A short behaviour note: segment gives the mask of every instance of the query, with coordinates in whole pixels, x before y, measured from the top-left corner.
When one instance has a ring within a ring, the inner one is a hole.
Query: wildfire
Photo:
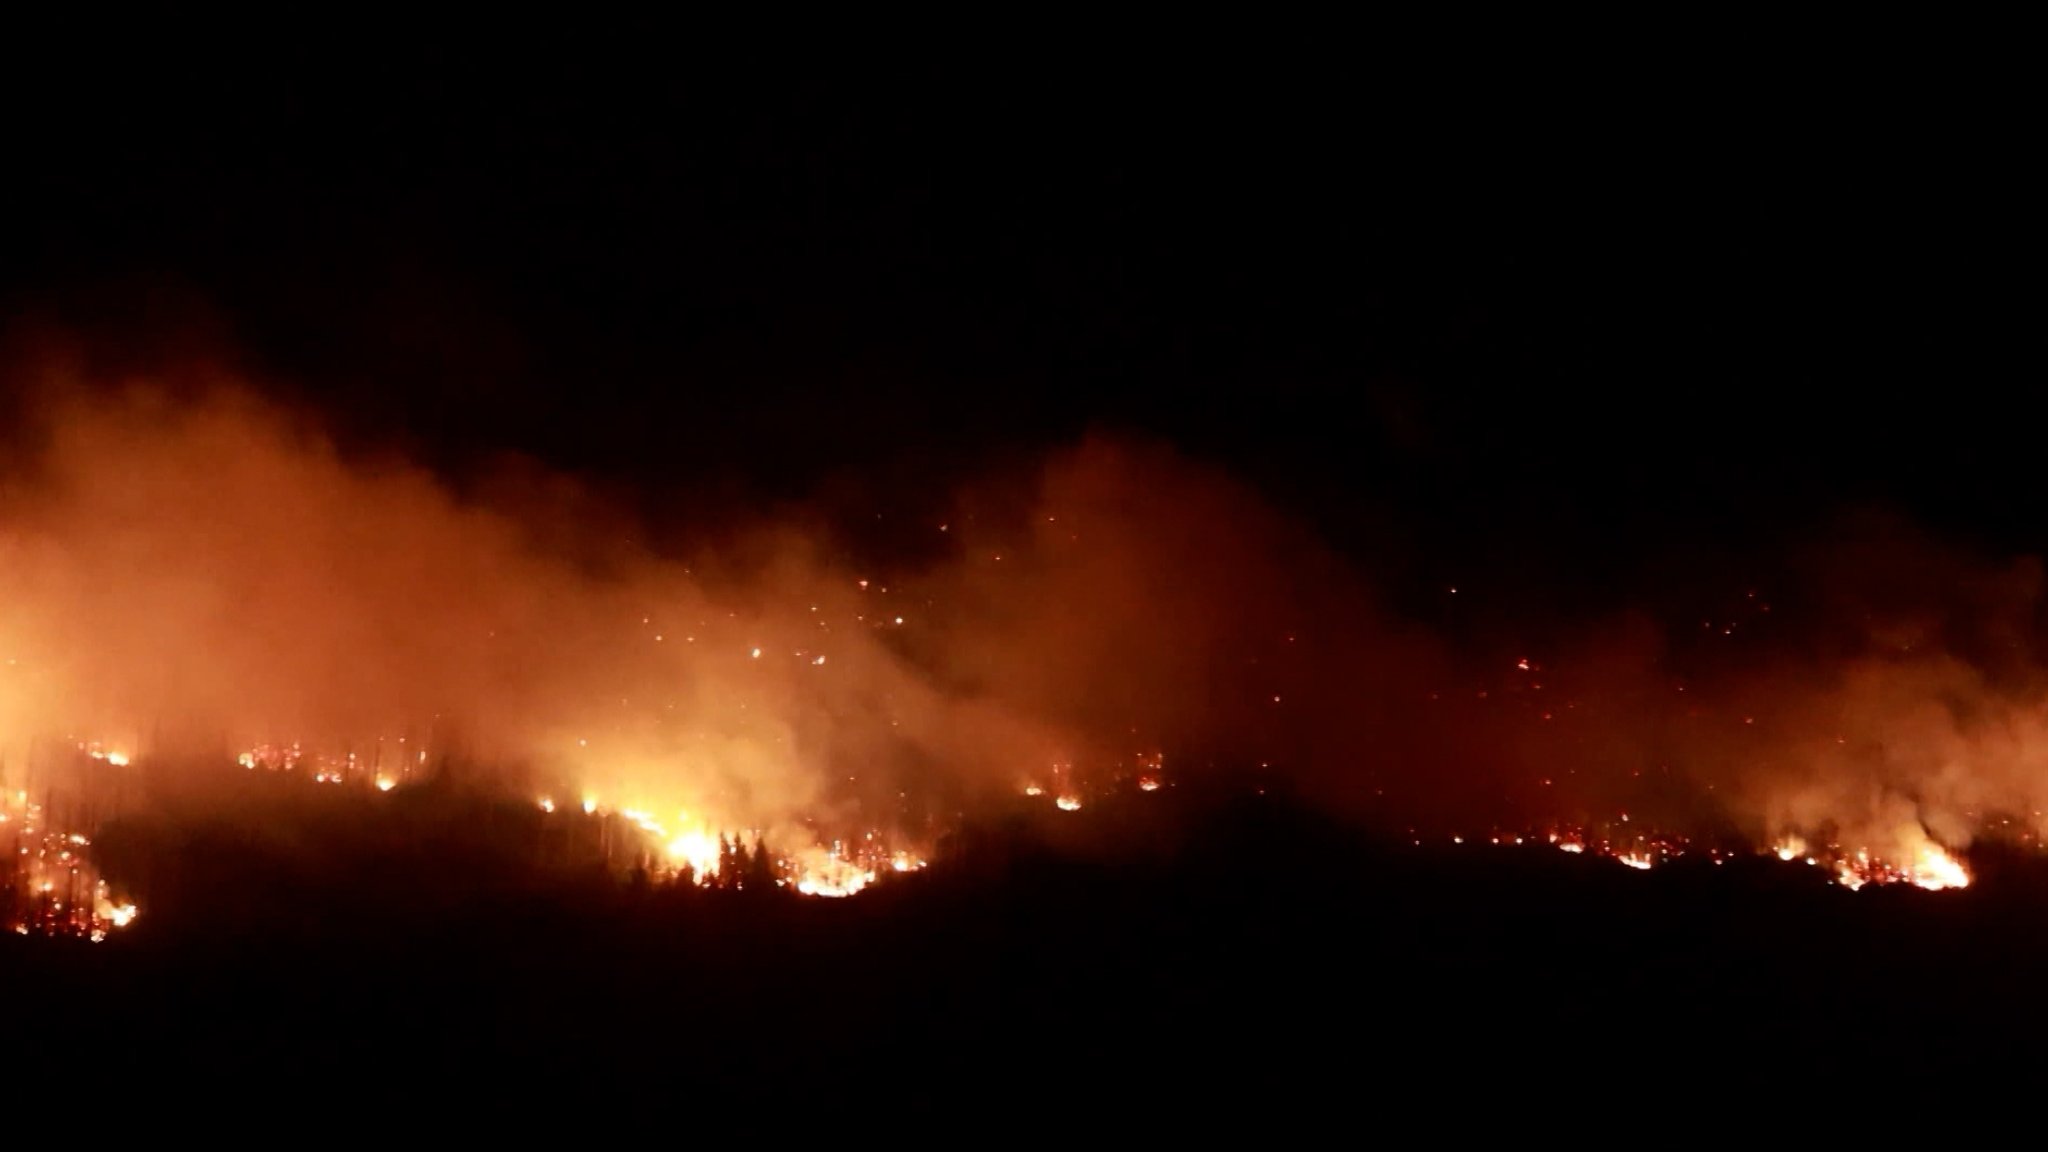
[[[665,847],[669,856],[692,871],[699,879],[716,874],[721,864],[722,844],[717,837],[703,831],[693,831],[684,833],[670,840]]]
[[[135,904],[117,899],[95,870],[86,852],[92,841],[86,834],[53,826],[44,804],[30,801],[27,789],[0,795],[0,824],[6,825],[13,850],[7,872],[0,873],[0,924],[17,934],[77,937],[100,943],[110,932],[130,925],[139,914]]]
[[[1835,864],[1835,881],[1853,891],[1869,884],[1908,883],[1929,891],[1967,888],[1971,880],[1967,870],[1943,849],[1931,842],[1919,845],[1912,863],[1900,866],[1873,859],[1867,851],[1860,850],[1850,857]]]
[[[1027,780],[1021,787],[1022,794],[1029,799],[1052,795],[1056,807],[1063,811],[1077,811],[1091,802],[1130,787],[1141,793],[1157,793],[1164,785],[1164,754],[1156,752],[1139,752],[1126,764],[1103,763],[1078,765],[1070,760],[1050,763],[1049,775]]]
[[[646,805],[613,807],[586,791],[578,802],[561,802],[559,787],[533,797],[531,801],[553,832],[551,844],[584,844],[582,851],[601,852],[608,867],[633,867],[663,882],[725,890],[765,885],[805,897],[844,898],[860,894],[885,878],[924,870],[927,861],[875,829],[843,839],[826,839],[803,821],[780,829],[791,844],[742,823],[713,816]],[[1964,864],[1914,823],[1866,849],[1788,833],[1760,848],[1713,844],[1658,830],[1651,821],[1617,812],[1606,822],[1452,836],[1455,844],[1546,845],[1567,854],[1605,860],[1644,873],[1688,854],[1717,862],[1760,853],[1815,867],[1845,889],[1904,883],[1934,892],[1969,887],[1972,878]],[[7,927],[21,933],[70,935],[96,940],[135,923],[138,907],[110,892],[83,856],[90,842],[85,832],[54,828],[26,789],[0,796],[0,823],[18,844],[13,906],[0,905]],[[235,757],[243,768],[285,773],[302,769],[306,783],[364,787],[393,792],[427,756],[415,740],[397,758],[395,771],[378,770],[352,753],[333,755],[300,743],[255,746]],[[1021,789],[1025,797],[1050,798],[1057,811],[1076,813],[1125,789],[1151,794],[1163,788],[1163,756],[1141,752],[1133,763],[1085,765],[1060,760]],[[78,744],[79,759],[127,767],[130,757],[95,744]]]
[[[757,868],[776,886],[807,896],[847,897],[867,889],[885,872],[900,874],[924,870],[927,861],[911,851],[887,848],[884,837],[871,830],[848,847],[846,841],[804,848],[788,856],[773,855],[759,830],[721,831],[718,822],[702,820],[683,810],[672,825],[642,808],[609,809],[588,795],[583,802],[584,815],[602,820],[616,816],[644,835],[677,879],[703,887],[745,887]],[[544,799],[541,807],[550,816],[555,809]]]
[[[1922,846],[1911,880],[1917,886],[1930,890],[1941,890],[1947,888],[1963,888],[1969,885],[1970,877],[1963,867],[1938,846],[1929,843]]]
[[[834,842],[829,848],[802,853],[794,864],[796,875],[791,885],[801,895],[828,898],[841,898],[855,895],[874,884],[882,871],[901,873],[920,871],[926,866],[925,861],[907,852],[883,853],[876,848],[876,839],[870,833],[850,853],[843,842]]]
[[[795,883],[796,890],[802,895],[829,898],[841,898],[858,894],[874,879],[874,873],[855,868],[841,868],[828,865],[807,870]]]
[[[1816,846],[1798,835],[1784,835],[1763,852],[1781,861],[1826,868],[1835,882],[1852,891],[1871,885],[1906,883],[1930,891],[1966,888],[1972,881],[1965,866],[1914,826],[1901,833],[1902,853],[1909,855],[1909,863],[1879,856],[1864,848],[1847,853],[1835,845]],[[1594,829],[1568,827],[1550,829],[1542,839],[1564,853],[1605,858],[1634,870],[1648,871],[1671,860],[1696,852],[1718,864],[1747,853],[1737,846],[1700,846],[1683,836],[1635,830],[1621,836],[1605,835]],[[1494,846],[1524,844],[1529,838],[1522,835],[1492,835],[1487,841]],[[1451,836],[1454,846],[1471,842],[1466,836]]]

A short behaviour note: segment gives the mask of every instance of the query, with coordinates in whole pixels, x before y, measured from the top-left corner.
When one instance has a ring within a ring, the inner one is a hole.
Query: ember
[[[91,840],[83,833],[65,830],[50,819],[47,805],[30,800],[26,789],[0,794],[0,842],[8,845],[10,862],[0,893],[0,927],[18,934],[76,937],[99,943],[111,931],[131,925],[139,913],[134,903],[118,899],[90,861]]]

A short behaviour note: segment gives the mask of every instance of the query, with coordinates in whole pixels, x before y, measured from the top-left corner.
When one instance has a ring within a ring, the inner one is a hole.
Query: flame
[[[1972,880],[1966,867],[1927,835],[1916,823],[1896,832],[1894,853],[1886,857],[1863,847],[1848,852],[1836,844],[1815,844],[1796,834],[1782,835],[1764,852],[1781,860],[1827,869],[1836,883],[1852,892],[1872,885],[1907,883],[1931,892],[1967,888]],[[1557,827],[1545,833],[1546,842],[1564,852],[1606,858],[1634,870],[1647,871],[1664,862],[1690,854],[1701,854],[1717,865],[1748,851],[1730,844],[1700,845],[1681,835],[1638,830],[1641,822],[1632,822],[1629,831],[1617,841],[1593,828]],[[1495,833],[1486,842],[1498,846],[1524,844],[1529,837]],[[1467,836],[1453,835],[1452,844],[1468,844]]]
[[[1063,811],[1076,811],[1082,807],[1082,801],[1080,797],[1070,794],[1063,794],[1055,800],[1056,806]]]
[[[51,826],[50,814],[41,803],[29,803],[27,789],[0,795],[0,821],[9,825],[11,841],[19,846],[5,873],[0,873],[0,894],[11,889],[18,896],[0,904],[0,925],[20,935],[69,936],[102,943],[111,931],[128,926],[138,916],[136,904],[115,899],[106,882],[98,877],[87,851],[93,840],[84,833]],[[19,894],[32,894],[24,901]]]
[[[684,833],[671,839],[666,846],[668,854],[672,859],[688,867],[700,880],[717,872],[720,866],[723,846],[719,838],[705,831],[699,830]]]
[[[1966,870],[1940,847],[1930,842],[1921,846],[1918,859],[1912,871],[1911,882],[1924,889],[1935,891],[1952,888],[1960,889],[1969,886],[1970,878]]]
[[[858,894],[876,879],[876,873],[854,861],[845,859],[836,845],[820,853],[815,851],[806,854],[800,862],[800,870],[795,883],[796,890],[802,895],[829,898],[843,898]]]

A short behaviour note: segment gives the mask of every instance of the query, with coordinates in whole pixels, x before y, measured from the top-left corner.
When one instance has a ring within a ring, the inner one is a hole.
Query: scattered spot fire
[[[1027,798],[1039,798],[1051,795],[1056,809],[1067,812],[1080,811],[1094,798],[1133,788],[1144,793],[1158,792],[1165,784],[1165,756],[1160,751],[1136,753],[1128,765],[1108,765],[1094,770],[1071,761],[1057,761],[1050,764],[1045,775],[1024,784],[1020,792]]]
[[[130,925],[139,913],[134,904],[117,898],[89,859],[90,839],[82,833],[69,831],[51,821],[45,804],[31,800],[29,791],[17,788],[0,796],[0,841],[8,850],[11,865],[0,873],[0,925],[17,934],[74,937],[100,943],[110,932]]]
[[[1968,888],[1972,878],[1963,863],[1917,828],[1904,830],[1896,838],[1902,846],[1899,855],[1880,855],[1867,846],[1846,847],[1835,842],[1817,846],[1798,836],[1785,836],[1765,850],[1722,842],[1704,843],[1682,834],[1563,825],[1532,831],[1489,834],[1483,837],[1454,834],[1448,838],[1453,846],[1529,847],[1546,845],[1568,854],[1607,860],[1643,872],[1691,855],[1720,865],[1736,858],[1763,856],[1825,870],[1833,882],[1852,891],[1871,885],[1909,884],[1932,892]],[[1413,836],[1411,843],[1419,848],[1429,841]]]

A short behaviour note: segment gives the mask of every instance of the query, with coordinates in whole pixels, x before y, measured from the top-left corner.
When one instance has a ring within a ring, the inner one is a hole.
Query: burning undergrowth
[[[64,800],[81,836],[176,793],[188,807],[231,809],[237,771],[347,787],[370,801],[459,775],[468,789],[513,799],[533,831],[613,863],[709,882],[742,867],[796,890],[844,895],[891,871],[916,870],[961,821],[1020,802],[1060,813],[1252,773],[1403,840],[1532,840],[1647,865],[1707,844],[1812,858],[1845,881],[1965,882],[1952,856],[1986,834],[2028,843],[2039,834],[2048,697],[2041,674],[2039,565],[1986,565],[1878,519],[1723,574],[1715,596],[1649,598],[1603,619],[1424,628],[1374,590],[1371,557],[1342,559],[1242,485],[1157,446],[1095,438],[968,489],[928,531],[931,558],[890,566],[856,562],[841,533],[792,516],[701,548],[660,540],[561,477],[456,487],[403,459],[342,452],[310,419],[223,384],[199,389],[46,389],[13,439],[0,498],[0,784],[44,814]],[[1480,573],[1443,595],[1476,600],[1513,573]],[[147,787],[92,782],[111,767],[155,775]]]

